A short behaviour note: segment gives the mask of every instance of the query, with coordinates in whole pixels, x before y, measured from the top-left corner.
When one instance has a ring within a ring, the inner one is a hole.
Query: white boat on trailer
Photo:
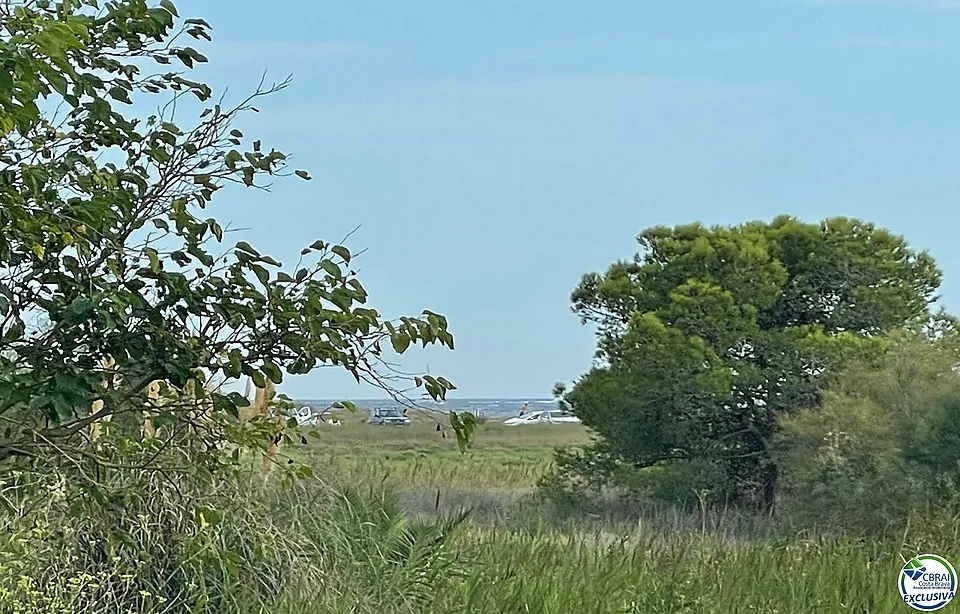
[[[557,409],[528,412],[522,415],[510,418],[504,421],[504,425],[509,426],[542,425],[579,424],[581,420],[569,412]]]

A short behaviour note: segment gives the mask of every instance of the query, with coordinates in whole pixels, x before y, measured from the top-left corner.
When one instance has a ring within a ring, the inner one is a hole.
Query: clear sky
[[[348,245],[368,250],[357,263],[374,307],[390,317],[429,308],[447,315],[457,341],[456,352],[414,351],[404,364],[447,376],[459,386],[458,396],[546,396],[555,380],[571,381],[588,368],[594,348],[593,336],[569,310],[569,294],[583,274],[635,253],[634,236],[650,224],[733,223],[788,213],[812,220],[835,215],[862,216],[906,236],[915,247],[931,250],[947,273],[942,295],[948,308],[960,304],[960,213],[960,3],[947,0],[836,0],[504,1],[325,2],[316,0],[181,0],[181,12],[211,21],[215,42],[200,47],[212,61],[202,74],[235,98],[255,86],[263,69],[278,80],[293,72],[294,84],[261,105],[262,113],[245,124],[246,131],[291,154],[315,179],[280,183],[270,195],[230,191],[215,209],[217,216],[249,229],[243,238],[281,259],[293,259],[300,248],[316,239],[338,240],[361,223]],[[282,391],[298,397],[370,397],[347,377],[325,371],[291,380]]]

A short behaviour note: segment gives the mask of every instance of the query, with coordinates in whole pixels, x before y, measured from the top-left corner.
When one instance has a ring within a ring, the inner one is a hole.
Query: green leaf
[[[186,47],[188,48],[176,49],[171,50],[171,53],[177,57],[183,64],[189,68],[193,68],[195,62],[198,63],[203,63],[207,62],[207,58],[192,48]]]
[[[3,336],[3,342],[10,343],[21,339],[25,331],[25,324],[20,320],[14,322],[14,324],[7,329]]]
[[[342,274],[340,267],[335,263],[330,260],[323,260],[319,263],[322,269],[335,278],[340,278]]]
[[[150,416],[152,425],[156,429],[160,429],[173,424],[176,422],[175,415],[171,412],[159,412],[157,414]]]
[[[346,263],[349,263],[351,259],[351,253],[345,246],[337,245],[331,248],[331,251],[342,258]]]
[[[270,281],[270,277],[269,273],[265,268],[260,265],[256,264],[251,264],[250,268],[254,273],[259,280],[264,286],[268,285]]]
[[[94,303],[89,297],[77,297],[70,304],[67,313],[76,321],[82,320],[91,314],[95,307]]]
[[[242,161],[242,156],[239,151],[235,150],[230,150],[225,154],[224,159],[224,163],[231,169],[235,168],[237,162]]]
[[[214,235],[218,242],[222,242],[223,238],[223,229],[219,223],[215,219],[211,219],[207,221],[212,234]]]
[[[463,454],[472,444],[474,440],[477,424],[475,416],[469,412],[459,412],[450,411],[450,420],[451,426],[456,434],[459,451]]]
[[[309,479],[313,477],[314,473],[312,469],[309,465],[303,463],[299,463],[294,470],[295,476],[300,479]]]
[[[258,370],[252,370],[250,373],[250,377],[256,387],[260,388],[264,388],[266,384],[266,379],[262,371]]]
[[[157,250],[148,247],[144,249],[144,252],[147,256],[149,260],[149,266],[152,272],[159,272],[161,268],[161,264],[159,258]]]
[[[171,154],[163,147],[158,145],[150,150],[150,156],[157,162],[162,164],[168,162],[171,158]]]
[[[248,407],[250,403],[249,399],[237,392],[230,392],[227,396],[231,403],[238,407]]]
[[[133,104],[128,91],[121,87],[117,86],[112,88],[108,91],[108,95],[115,100],[129,104]]]
[[[7,136],[14,128],[16,124],[12,116],[0,115],[0,137]]]
[[[297,170],[296,169],[295,174],[302,179],[310,181],[311,179],[310,175],[305,171],[303,170]]]
[[[66,96],[68,84],[66,77],[56,69],[52,69],[44,72],[44,75],[51,87],[62,96]]]
[[[174,17],[178,17],[179,15],[175,6],[171,0],[160,0],[159,6],[171,13]]]
[[[353,402],[347,401],[338,401],[334,403],[333,402],[332,407],[336,409],[345,409],[354,414],[357,410],[357,406]]]
[[[258,251],[253,248],[247,241],[241,241],[236,244],[235,248],[239,250],[250,254],[256,257],[260,257],[261,255]]]
[[[391,341],[393,348],[396,353],[401,354],[407,350],[411,342],[411,337],[407,334],[399,331],[391,335]]]
[[[270,361],[265,361],[261,368],[263,372],[274,384],[278,384],[282,383],[283,375],[279,367]]]

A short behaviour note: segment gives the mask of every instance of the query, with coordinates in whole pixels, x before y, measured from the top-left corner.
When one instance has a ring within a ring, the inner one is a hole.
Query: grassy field
[[[551,467],[554,448],[582,445],[590,441],[589,431],[578,425],[506,427],[500,422],[489,422],[479,426],[474,443],[464,454],[459,451],[455,436],[442,418],[443,430],[436,431],[438,422],[426,415],[412,414],[411,425],[383,427],[365,424],[363,413],[342,416],[343,425],[338,427],[325,426],[315,429],[310,444],[296,451],[295,455],[301,459],[308,458],[316,473],[340,486],[360,486],[365,489],[389,489],[396,493],[405,509],[411,513],[454,512],[466,507],[472,509],[476,518],[508,514],[515,504],[532,493],[539,478]]]
[[[113,472],[112,498],[53,499],[51,504],[25,517],[15,533],[0,535],[0,613],[45,614],[155,612],[333,614],[783,614],[836,613],[893,614],[910,610],[899,599],[896,582],[904,558],[926,551],[959,561],[960,525],[955,519],[921,523],[874,540],[832,538],[788,531],[774,519],[712,510],[680,509],[638,500],[610,501],[608,507],[625,513],[590,514],[580,508],[562,514],[533,495],[539,477],[550,470],[553,448],[588,443],[590,434],[580,426],[508,427],[494,423],[481,426],[473,448],[461,455],[449,430],[437,432],[436,423],[421,418],[405,428],[363,425],[363,415],[350,415],[341,427],[321,426],[306,445],[284,447],[281,452],[312,463],[317,478],[283,483],[242,472],[233,480],[175,483],[153,473]],[[217,506],[197,510],[180,503],[185,497]],[[84,522],[78,525],[75,506],[85,506]],[[110,544],[110,558],[104,557],[103,544]]]
[[[956,526],[924,526],[874,542],[777,535],[770,520],[660,509],[638,510],[632,523],[592,522],[585,517],[563,526],[520,515],[538,515],[538,508],[518,505],[533,492],[538,478],[550,468],[553,448],[587,443],[591,435],[580,426],[508,427],[494,423],[481,426],[474,447],[461,456],[451,433],[436,432],[436,423],[420,418],[408,427],[365,426],[362,416],[352,416],[343,426],[318,428],[318,437],[297,454],[306,454],[321,476],[343,487],[355,487],[374,499],[385,491],[392,492],[410,527],[464,507],[472,509],[471,518],[442,544],[450,553],[445,572],[414,598],[399,597],[422,571],[398,571],[410,562],[386,564],[390,555],[368,555],[363,570],[356,573],[371,587],[333,598],[322,606],[329,611],[437,612],[642,613],[791,614],[851,612],[878,614],[905,612],[895,585],[904,557],[927,550],[955,558],[960,552]],[[368,575],[374,567],[378,578],[392,577],[399,582],[393,592],[382,592]],[[376,512],[362,525],[374,526],[385,513]]]

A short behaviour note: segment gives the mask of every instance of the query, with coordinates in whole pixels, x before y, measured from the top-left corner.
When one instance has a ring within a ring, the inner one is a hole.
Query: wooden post
[[[264,388],[257,387],[253,406],[258,414],[268,420],[270,404],[276,392],[275,385],[272,381],[266,380]],[[268,475],[278,450],[278,439],[276,436],[268,446],[261,463],[261,474],[265,479]]]
[[[152,421],[152,413],[162,404],[160,399],[161,381],[157,380],[149,385],[147,391],[148,404],[151,408],[144,411],[141,433],[144,438],[152,437],[156,437],[156,430]]]
[[[111,374],[117,365],[113,358],[108,356],[102,359],[101,365],[106,372],[104,384],[109,390],[119,385],[119,375]],[[109,422],[113,415],[107,415],[102,418],[90,423],[90,438],[91,442],[96,442],[100,438],[103,422]],[[104,409],[104,403],[103,399],[97,399],[92,403],[91,410],[91,415],[95,415]]]

